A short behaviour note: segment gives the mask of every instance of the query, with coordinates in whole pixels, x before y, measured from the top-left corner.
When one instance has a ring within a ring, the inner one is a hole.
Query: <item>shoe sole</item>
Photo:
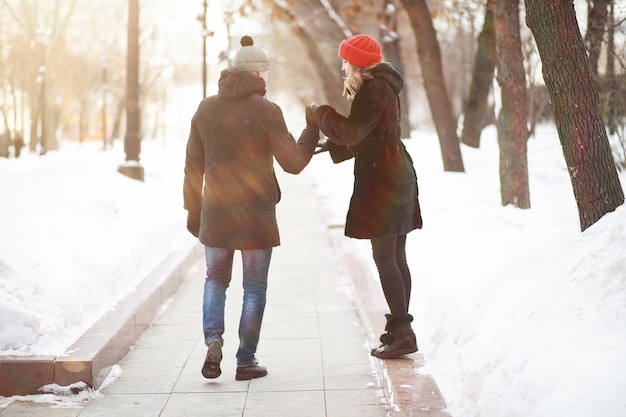
[[[238,375],[236,376],[236,380],[238,381],[251,380],[256,378],[260,378],[266,376],[267,374],[263,375],[242,375],[244,376]]]
[[[384,346],[385,345],[380,345],[380,346],[373,348],[370,350],[370,354],[371,356],[375,356],[376,355],[376,351]]]
[[[221,374],[220,362],[221,364],[222,355],[220,351],[213,351],[208,353],[203,366],[202,370],[202,374],[205,378],[210,379],[218,378]]]
[[[398,358],[407,354],[409,354],[414,353],[418,351],[418,348],[408,348],[402,350],[396,351],[392,353],[386,354],[382,352],[380,353],[375,353],[371,356],[374,356],[380,359],[391,359]]]
[[[247,374],[245,373],[236,373],[236,375],[235,379],[239,381],[248,380],[263,377],[268,375],[267,371],[261,374],[259,373],[252,374],[254,373]]]

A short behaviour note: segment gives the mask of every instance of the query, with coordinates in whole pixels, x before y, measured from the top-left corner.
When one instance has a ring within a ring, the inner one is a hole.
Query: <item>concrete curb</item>
[[[33,356],[29,357],[7,356],[0,356],[0,396],[6,396],[38,394],[41,387],[50,384],[65,386],[81,381],[86,382],[90,387],[97,388],[101,385],[113,366],[122,359],[154,318],[160,307],[178,288],[184,277],[184,272],[203,255],[203,248],[196,239],[188,235],[181,238],[173,251],[150,273],[143,279],[137,287],[82,335],[67,351],[69,355],[57,356]]]
[[[418,352],[402,358],[382,360],[372,358],[386,399],[390,417],[450,417],[445,411],[447,406],[443,397],[433,378],[429,375],[420,374],[419,369],[424,365],[424,357]],[[340,255],[340,260],[344,265],[350,284],[354,290],[355,304],[360,318],[368,333],[370,345],[374,346],[378,344],[378,335],[383,332],[385,321],[384,314],[389,312],[377,279],[373,276],[372,271],[354,243],[343,234],[343,228],[329,226],[330,237],[335,248]]]

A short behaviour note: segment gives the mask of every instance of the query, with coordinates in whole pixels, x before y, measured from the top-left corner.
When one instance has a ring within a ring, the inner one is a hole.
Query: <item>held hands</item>
[[[318,104],[312,103],[306,107],[305,113],[307,126],[316,127],[314,128],[319,128],[319,122],[318,115],[317,117],[315,110],[320,107],[319,106]]]
[[[306,120],[307,126],[315,127],[319,129],[319,114],[318,110],[320,106],[314,103],[312,103],[306,107]],[[328,138],[326,137],[318,141],[314,154],[318,154],[329,150],[328,145]]]
[[[324,152],[329,151],[328,144],[329,141],[327,137],[323,137],[325,138],[320,139],[316,146],[316,150],[315,150],[314,154],[318,154]]]

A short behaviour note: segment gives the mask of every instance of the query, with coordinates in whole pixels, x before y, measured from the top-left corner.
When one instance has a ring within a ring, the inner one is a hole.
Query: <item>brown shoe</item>
[[[268,373],[266,368],[262,366],[258,365],[258,361],[256,359],[252,364],[241,366],[237,366],[236,375],[236,380],[248,380],[263,377],[267,375]]]
[[[220,363],[222,359],[222,355],[221,344],[217,341],[213,341],[209,343],[205,361],[202,368],[202,374],[205,378],[212,379],[219,377],[221,373]]]
[[[384,344],[372,351],[372,355],[380,359],[388,359],[397,358],[407,354],[413,353],[418,351],[415,334],[408,323],[398,326],[392,333],[393,338],[388,338],[389,344]]]
[[[386,333],[384,333],[379,337],[380,343],[379,345],[371,349],[370,354],[372,356],[376,356],[376,351],[382,348],[386,345],[393,343],[393,337],[391,333],[394,328],[395,328],[396,324],[391,314],[385,314],[386,321],[385,330]]]

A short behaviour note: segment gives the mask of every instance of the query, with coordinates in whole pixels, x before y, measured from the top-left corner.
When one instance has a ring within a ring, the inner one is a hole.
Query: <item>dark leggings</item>
[[[389,236],[371,239],[372,250],[374,261],[377,267],[382,288],[392,316],[399,320],[403,320],[407,317],[411,291],[411,276],[406,257],[406,235],[399,235],[397,236]]]

